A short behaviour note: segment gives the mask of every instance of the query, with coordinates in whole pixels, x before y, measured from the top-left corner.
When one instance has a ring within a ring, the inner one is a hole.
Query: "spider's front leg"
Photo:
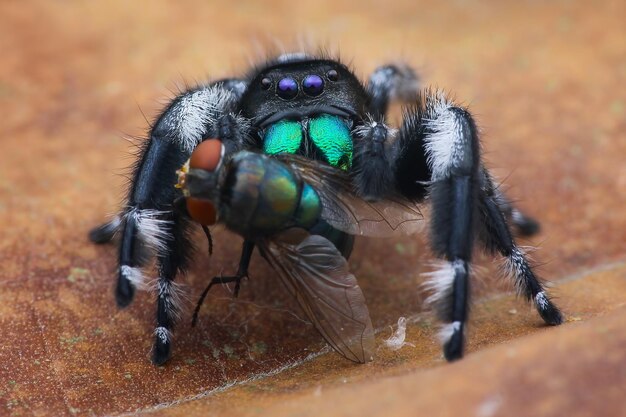
[[[446,260],[439,271],[432,273],[430,285],[434,292],[431,298],[438,316],[445,324],[441,332],[446,360],[455,360],[463,356],[465,324],[468,314],[470,264],[475,240],[479,238],[490,248],[498,251],[503,255],[520,291],[532,300],[545,322],[553,325],[562,323],[561,313],[550,300],[523,253],[515,244],[503,212],[512,206],[502,206],[503,194],[499,195],[481,161],[478,131],[470,114],[467,110],[454,104],[440,93],[426,92],[415,108],[406,112],[398,139],[393,143],[391,151],[397,189],[404,195],[415,200],[428,197],[432,206],[430,237],[432,247],[436,255]]]
[[[369,111],[375,120],[382,120],[385,116],[388,110],[390,102],[397,100],[405,102],[412,102],[417,98],[419,91],[419,78],[415,70],[405,63],[396,63],[392,64],[387,64],[376,68],[370,76],[366,87],[369,98]]]
[[[184,164],[197,144],[207,137],[221,137],[227,152],[233,152],[243,145],[246,126],[232,114],[245,87],[245,82],[235,79],[219,81],[208,86],[187,92],[176,98],[159,118],[142,150],[135,168],[126,207],[118,219],[95,229],[89,235],[96,244],[110,240],[118,229],[120,236],[118,280],[115,293],[118,306],[125,307],[132,301],[135,289],[144,283],[142,268],[152,254],[156,254],[158,271],[157,290],[158,296],[153,363],[163,364],[170,356],[171,331],[180,308],[174,279],[179,272],[184,272],[191,254],[192,244],[188,235],[189,221],[187,215],[174,209],[174,200],[181,195],[174,187],[177,181],[176,171]]]

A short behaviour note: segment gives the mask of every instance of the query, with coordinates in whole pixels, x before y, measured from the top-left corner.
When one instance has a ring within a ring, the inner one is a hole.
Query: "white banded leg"
[[[506,275],[512,278],[519,294],[533,302],[539,314],[547,324],[557,325],[562,323],[563,317],[557,306],[551,301],[541,282],[535,274],[523,250],[516,245],[499,202],[494,186],[488,175],[484,175],[485,181],[482,187],[480,195],[480,220],[481,229],[479,235],[489,250],[498,252],[505,257],[504,268]]]
[[[437,290],[434,296],[438,316],[444,322],[440,335],[442,339],[444,355],[448,361],[462,358],[465,340],[465,326],[469,310],[469,267],[472,255],[474,236],[474,216],[477,205],[478,177],[480,162],[477,129],[470,115],[466,110],[456,106],[441,95],[427,95],[424,116],[426,134],[424,138],[425,151],[431,172],[431,181],[429,192],[432,206],[431,237],[432,246],[435,253],[448,261],[445,268],[433,276],[439,282],[432,284]]]

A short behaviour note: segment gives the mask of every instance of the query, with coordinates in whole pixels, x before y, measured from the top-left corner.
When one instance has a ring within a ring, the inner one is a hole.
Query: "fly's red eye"
[[[222,157],[222,142],[218,139],[207,139],[199,144],[194,150],[190,158],[189,167],[192,169],[200,169],[212,172],[218,167]]]
[[[218,139],[207,139],[200,143],[194,150],[191,156],[189,166],[193,169],[201,169],[212,172],[217,168],[221,160],[222,154],[222,142]]]
[[[197,199],[192,197],[186,197],[186,204],[187,210],[192,219],[199,223],[203,225],[209,226],[215,224],[217,219],[217,214],[215,206],[212,202],[204,200]]]
[[[223,147],[222,142],[218,139],[207,139],[200,143],[193,151],[189,161],[189,169],[196,169],[210,172],[214,172],[220,164],[223,153]],[[187,197],[186,202],[187,210],[192,219],[203,225],[212,225],[216,223],[217,217],[217,211],[213,202],[207,200]]]

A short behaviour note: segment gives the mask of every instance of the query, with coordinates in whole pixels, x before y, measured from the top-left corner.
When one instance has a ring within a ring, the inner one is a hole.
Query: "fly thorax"
[[[299,154],[309,158],[322,160],[333,166],[345,170],[349,170],[352,164],[353,150],[353,144],[348,122],[340,117],[326,114],[322,114],[314,117],[302,120],[281,120],[273,124],[266,129],[263,139],[263,149],[265,153],[270,155],[282,153]]]

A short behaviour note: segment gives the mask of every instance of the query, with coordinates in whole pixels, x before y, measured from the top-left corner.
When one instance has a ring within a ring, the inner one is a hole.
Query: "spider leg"
[[[508,226],[504,215],[505,211],[502,207],[492,180],[485,171],[480,193],[480,223],[481,229],[479,235],[481,240],[491,252],[496,251],[506,258],[506,271],[514,280],[519,293],[529,300],[533,301],[538,312],[546,324],[557,325],[563,323],[563,316],[555,304],[551,301],[542,284],[536,276],[523,251],[515,243]]]
[[[387,112],[390,101],[397,99],[408,102],[416,100],[419,90],[419,78],[413,69],[406,64],[400,63],[386,65],[376,68],[369,78],[366,89],[370,97],[370,101],[369,112],[377,119],[382,119]]]
[[[174,100],[168,109],[162,114],[170,113],[173,118],[180,118],[181,128],[188,130],[177,134],[174,132],[165,132],[166,136],[176,137],[180,143],[193,146],[193,143],[198,142],[198,132],[193,130],[203,129],[203,119],[210,116],[201,114],[202,108],[192,109],[196,106],[207,106],[207,100],[197,99],[192,98],[196,94],[212,87],[217,87],[227,92],[231,95],[231,100],[239,100],[245,90],[247,83],[241,79],[231,78],[216,81],[205,87],[197,90],[187,92],[182,94]],[[88,235],[90,240],[94,243],[99,244],[109,243],[121,229],[122,219],[119,215],[109,221],[91,229]],[[145,157],[147,149],[145,148],[140,152],[142,159]],[[228,123],[222,123],[223,129],[228,127]],[[227,116],[234,120],[236,117],[232,115]],[[232,148],[232,143],[225,143],[228,145]],[[184,122],[185,118],[192,119]],[[157,133],[153,131],[153,137]],[[231,148],[226,151],[234,151]],[[193,120],[194,116],[198,120]],[[172,125],[171,130],[175,128]],[[227,137],[233,136],[228,134]]]
[[[93,242],[98,244],[102,244],[111,242],[116,234],[119,230],[121,225],[121,220],[119,216],[115,216],[113,219],[94,228],[89,232],[89,239]]]
[[[456,105],[440,93],[428,91],[419,97],[415,107],[405,111],[405,116],[397,139],[393,144],[394,165],[396,188],[406,197],[419,201],[429,197],[431,204],[430,239],[433,252],[443,260],[441,268],[432,274],[428,285],[434,292],[429,301],[434,305],[437,316],[445,323],[440,333],[443,344],[444,355],[448,361],[462,358],[465,340],[464,335],[468,313],[470,263],[473,251],[475,215],[478,207],[480,171],[480,155],[478,133],[474,122],[468,111]]]
[[[176,172],[189,157],[195,146],[207,137],[221,137],[228,152],[243,146],[247,124],[237,116],[231,114],[245,88],[245,82],[233,79],[220,81],[184,93],[174,100],[156,122],[142,150],[135,168],[126,206],[121,216],[118,279],[115,293],[118,306],[124,307],[131,303],[136,288],[143,284],[142,268],[152,255],[156,254],[159,277],[157,281],[158,298],[157,305],[157,324],[153,360],[155,364],[163,364],[170,356],[170,336],[176,314],[179,310],[177,291],[174,280],[178,272],[184,272],[191,250],[191,242],[186,235],[189,223],[186,217],[175,209],[174,202],[182,194],[173,187],[177,180]],[[112,227],[106,225],[96,229],[89,235],[95,241],[104,241]]]
[[[503,213],[515,210],[501,192],[495,187],[487,171],[482,167],[478,131],[470,113],[465,109],[456,105],[441,93],[427,91],[419,99],[415,107],[405,112],[405,117],[397,139],[390,150],[397,188],[404,196],[419,201],[427,197],[431,200],[432,214],[430,226],[430,239],[434,253],[445,260],[441,268],[432,274],[428,286],[435,292],[428,300],[434,304],[437,315],[445,324],[440,334],[443,342],[445,359],[452,360],[460,358],[463,353],[465,324],[468,314],[469,281],[470,263],[476,234],[490,249],[498,251],[507,258],[508,266],[522,293],[534,301],[541,315],[548,324],[559,324],[562,320],[561,314],[548,297],[521,250],[515,244]]]
[[[493,195],[506,219],[514,225],[518,233],[523,236],[530,236],[536,234],[540,229],[540,225],[538,221],[531,217],[525,214],[515,207],[511,201],[497,185],[493,184],[493,181],[485,170],[485,174],[490,182],[492,183]]]
[[[382,198],[388,191],[394,187],[394,173],[390,162],[388,139],[394,132],[382,122],[381,117],[377,122],[373,117],[372,119],[355,128],[354,154],[352,174],[358,193],[366,199],[375,199]]]
[[[188,264],[193,246],[188,232],[190,223],[188,219],[175,212],[170,212],[163,232],[168,234],[164,242],[166,249],[158,252],[157,257],[158,274],[157,285],[157,306],[155,336],[153,351],[153,363],[160,365],[169,360],[171,348],[171,332],[175,323],[181,312],[182,292],[179,286],[174,281],[178,273],[184,273]]]
[[[430,239],[434,252],[446,260],[442,269],[433,275],[438,281],[434,284],[435,292],[432,299],[439,317],[445,324],[440,333],[446,359],[452,361],[462,357],[465,343],[465,325],[468,315],[470,261],[472,256],[474,238],[473,234],[474,214],[477,203],[479,155],[479,146],[476,126],[468,112],[447,102],[434,103],[433,114],[428,116],[425,140],[424,144],[431,175],[429,190],[432,208]]]

